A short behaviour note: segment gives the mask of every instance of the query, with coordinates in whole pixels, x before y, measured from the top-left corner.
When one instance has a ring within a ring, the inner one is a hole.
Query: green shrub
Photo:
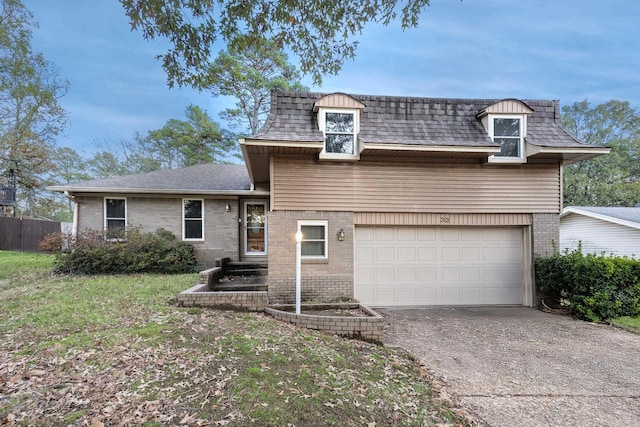
[[[537,258],[535,264],[537,286],[541,292],[572,307],[574,314],[579,318],[595,322],[622,316],[640,316],[640,260],[624,257],[606,256],[602,254],[583,254],[581,247],[573,251],[557,252],[550,256]]]
[[[149,273],[177,274],[194,272],[196,264],[193,246],[177,240],[172,233],[161,228],[154,233],[143,233],[139,227],[129,227],[121,240],[113,241],[106,240],[102,232],[94,230],[86,230],[76,236],[66,235],[59,233],[49,236],[40,244],[40,248],[56,255],[55,268],[59,273],[86,274],[116,274]]]

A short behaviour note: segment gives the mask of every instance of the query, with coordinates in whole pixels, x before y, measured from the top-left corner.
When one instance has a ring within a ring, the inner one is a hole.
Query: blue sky
[[[328,76],[321,87],[311,88],[316,91],[425,97],[555,99],[566,105],[586,99],[595,104],[614,99],[629,101],[634,108],[640,108],[640,2],[617,0],[433,0],[423,14],[418,28],[402,32],[396,22],[387,27],[371,25],[363,32],[355,61],[347,62],[339,76]],[[164,72],[155,57],[167,48],[164,42],[145,42],[139,32],[131,32],[128,21],[118,0],[22,0],[41,26],[34,34],[33,47],[58,67],[60,76],[70,82],[69,92],[60,102],[69,114],[69,126],[56,142],[88,155],[97,150],[100,143],[131,139],[136,131],[143,133],[161,127],[171,118],[183,119],[185,107],[192,103],[206,109],[215,120],[219,120],[218,113],[231,104],[230,100],[184,88],[168,89]],[[303,82],[311,87],[310,79]]]

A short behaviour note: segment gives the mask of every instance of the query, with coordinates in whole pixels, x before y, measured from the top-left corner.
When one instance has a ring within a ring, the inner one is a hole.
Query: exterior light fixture
[[[301,303],[301,244],[303,237],[302,231],[297,231],[295,236],[296,246],[296,314],[300,315],[301,311],[300,307]]]
[[[344,230],[341,228],[337,233],[337,237],[338,241],[344,241],[345,235]]]
[[[225,205],[225,210],[226,212],[230,212],[231,210],[231,206],[228,204]]]

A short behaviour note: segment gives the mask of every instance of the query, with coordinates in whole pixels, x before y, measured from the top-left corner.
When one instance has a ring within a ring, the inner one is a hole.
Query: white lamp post
[[[301,311],[300,307],[301,303],[301,244],[303,236],[301,231],[298,231],[295,236],[296,244],[296,314],[299,315]]]

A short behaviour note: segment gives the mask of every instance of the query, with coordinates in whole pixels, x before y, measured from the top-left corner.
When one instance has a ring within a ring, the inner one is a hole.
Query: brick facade
[[[293,303],[295,299],[295,248],[295,236],[298,220],[328,220],[328,258],[324,260],[303,260],[301,268],[301,300],[306,301],[332,301],[339,298],[352,298],[354,294],[353,239],[353,212],[280,211],[274,211],[268,213],[269,269],[268,282],[270,303]],[[340,229],[344,230],[345,236],[343,241],[337,240],[337,234]]]
[[[533,253],[534,259],[540,256],[547,256],[552,254],[555,248],[559,248],[559,214],[545,213],[532,214],[532,237]],[[537,307],[544,295],[538,292],[537,287],[534,282],[533,291],[533,306]]]
[[[238,219],[240,215],[238,200],[228,199],[210,199],[204,198],[204,229],[205,237],[204,241],[189,241],[195,248],[196,258],[201,269],[213,267],[215,258],[229,258],[234,261],[239,260],[239,226]],[[171,198],[127,196],[127,226],[141,226],[144,232],[152,232],[160,228],[171,231],[178,239],[182,239],[182,203],[183,197],[172,197]],[[104,197],[79,196],[75,198],[81,206],[78,227],[80,231],[87,229],[102,230],[104,226]],[[185,196],[185,198],[202,199],[202,196]],[[227,203],[231,209],[230,213],[225,211]],[[121,197],[119,194],[112,197]]]

